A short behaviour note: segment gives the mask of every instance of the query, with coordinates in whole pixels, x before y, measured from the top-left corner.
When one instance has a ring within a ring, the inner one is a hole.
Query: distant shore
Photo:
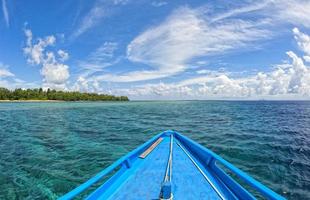
[[[41,88],[25,89],[17,88],[13,90],[8,90],[10,89],[0,87],[0,102],[58,102],[67,101],[71,102],[76,101],[129,101],[128,96],[116,96],[108,94],[98,93],[91,93],[75,91],[68,91],[54,90],[48,89],[44,90]]]
[[[40,102],[42,103],[47,102],[51,103],[55,102],[53,103],[62,102],[124,102],[124,101],[102,100],[83,100],[73,101],[57,100],[0,100],[0,103],[12,103],[10,102],[21,103],[26,102],[33,103],[37,103],[35,102],[40,103]]]
[[[2,102],[64,102],[66,101],[58,100],[0,100],[0,104]]]

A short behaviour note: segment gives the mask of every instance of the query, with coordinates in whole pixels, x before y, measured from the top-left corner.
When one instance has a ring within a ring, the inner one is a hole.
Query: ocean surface
[[[92,176],[144,142],[159,132],[169,129],[177,130],[209,148],[269,187],[289,199],[310,199],[310,102],[258,101],[153,101],[155,102],[81,103],[0,103],[0,199],[55,199],[82,183]]]

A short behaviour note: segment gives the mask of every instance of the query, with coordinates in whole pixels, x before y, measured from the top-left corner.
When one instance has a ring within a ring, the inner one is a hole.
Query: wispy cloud
[[[300,25],[309,28],[310,26],[310,17],[309,19],[310,11],[310,1],[306,0],[288,0],[284,1],[280,0],[264,0],[256,2],[252,2],[241,7],[229,9],[226,12],[217,14],[216,16],[211,19],[211,22],[231,18],[237,17],[241,15],[250,14],[250,16],[254,16],[254,15],[268,19],[271,25],[288,24],[292,24],[296,26]]]
[[[82,18],[81,22],[78,26],[78,27],[74,32],[72,35],[72,39],[74,39],[78,37],[96,25],[106,16],[106,9],[104,5],[101,1],[97,1],[99,2],[96,2],[89,12]]]
[[[104,42],[104,43],[89,55],[87,59],[79,63],[79,66],[84,69],[93,70],[99,70],[104,68],[111,63],[114,57],[114,52],[116,51],[118,44],[114,42]]]
[[[131,1],[129,0],[113,0],[114,5],[125,5],[129,3]]]
[[[125,82],[140,81],[167,77],[181,73],[187,69],[191,60],[196,57],[216,54],[247,47],[263,39],[267,39],[271,37],[272,33],[264,28],[260,22],[254,21],[248,21],[239,19],[226,21],[221,21],[218,23],[209,24],[209,20],[201,9],[192,9],[188,7],[181,7],[173,12],[165,21],[157,26],[150,28],[135,38],[127,47],[127,57],[130,61],[143,63],[152,67],[153,70],[132,71],[126,74],[117,75],[107,74],[96,77],[99,80],[103,80],[115,82]]]
[[[127,4],[131,1],[127,0],[110,0],[112,1],[97,0],[94,4],[92,8],[87,12],[81,20],[81,21],[78,25],[71,36],[71,39],[75,39],[90,30],[94,27],[101,23],[105,17],[107,17],[111,14],[111,10],[116,6],[122,6]]]
[[[96,51],[91,52],[89,56],[84,60],[79,62],[78,64],[81,70],[82,70],[82,74],[78,75],[81,77],[86,78],[92,75],[93,73],[103,71],[103,69],[107,67],[117,63],[120,59],[120,57],[115,57],[115,51],[117,50],[118,44],[114,42],[105,42],[100,46],[95,50]]]
[[[10,77],[14,77],[15,75],[8,69],[8,65],[4,65],[4,64],[0,62],[0,78]]]
[[[276,20],[278,20],[283,23],[290,23],[296,25],[294,26],[298,26],[300,25],[305,27],[310,28],[310,1],[306,0],[288,0],[284,1],[278,0],[274,0],[276,1],[269,1],[272,2],[272,6],[268,7],[269,12],[268,14],[272,15],[272,17]]]
[[[24,88],[36,87],[38,86],[34,83],[30,82],[29,83],[16,77],[16,75],[12,72],[9,70],[10,66],[2,63],[1,61],[0,64],[0,87],[9,88],[7,89]]]
[[[260,46],[258,42],[274,37],[277,33],[274,32],[272,27],[287,23],[294,24],[301,24],[307,27],[310,14],[310,2],[301,0],[282,2],[278,0],[268,0],[252,4],[246,4],[242,7],[229,9],[221,13],[210,13],[204,9],[204,7],[194,9],[187,7],[182,7],[177,9],[163,22],[157,26],[152,27],[136,37],[127,47],[127,58],[133,62],[143,63],[154,69],[134,71],[124,74],[105,74],[95,77],[100,81],[127,82],[142,81],[163,78],[179,74],[187,70],[191,64],[192,59],[202,56],[207,56],[226,53],[232,51],[238,51],[243,49],[256,48]],[[258,18],[249,18],[239,17],[242,15],[253,14],[254,12]]]
[[[6,4],[6,0],[2,0],[2,9],[4,17],[7,27],[11,26],[10,25],[10,22],[8,9]]]
[[[160,7],[164,6],[168,4],[166,1],[154,1],[150,4],[155,7]]]
[[[84,60],[79,62],[78,64],[82,72],[78,74],[77,80],[73,87],[73,89],[77,90],[86,91],[96,91],[99,86],[99,82],[95,79],[89,77],[91,76],[95,73],[103,71],[105,68],[115,64],[118,63],[121,58],[122,57],[115,57],[115,52],[118,48],[118,44],[114,42],[105,42],[100,46],[95,50],[96,51],[91,52],[89,56]]]
[[[211,19],[210,18],[210,23],[215,22],[228,18],[237,16],[241,14],[251,13],[261,11],[267,8],[271,3],[270,1],[260,1],[260,2],[247,5],[246,5],[242,7],[230,9],[223,13],[217,14]]]
[[[192,65],[197,65],[197,60],[203,58],[205,63],[198,63],[203,66],[210,56],[223,55],[231,52],[236,53],[249,49],[259,49],[264,41],[270,40],[282,32],[274,29],[285,30],[281,28],[293,25],[305,28],[310,27],[310,14],[308,8],[309,2],[300,0],[292,1],[267,0],[253,4],[246,4],[242,7],[236,8],[228,8],[220,13],[206,10],[205,7],[193,8],[186,6],[175,9],[164,21],[147,29],[137,36],[128,44],[126,55],[128,60],[146,68],[129,72],[109,73],[100,70],[95,73],[79,77],[78,81],[80,88],[90,88],[94,91],[100,91],[103,84],[107,82],[124,83],[134,82],[130,88],[112,89],[113,94],[126,94],[134,98],[140,99],[144,97],[170,99],[223,98],[261,98],[284,97],[305,98],[310,96],[310,68],[304,62],[309,60],[309,51],[310,36],[301,32],[298,28],[293,29],[293,34],[300,49],[304,54],[302,58],[292,51],[288,51],[287,54],[291,62],[279,65],[268,72],[257,72],[240,76],[234,76],[235,72],[224,71],[196,68],[193,73]],[[108,58],[110,54],[103,53],[98,49],[96,54],[84,64],[85,68],[94,69],[104,68],[107,62],[109,67],[111,63],[100,58]],[[181,75],[191,71],[190,78],[172,83],[165,83],[163,78]],[[149,84],[145,81],[161,79],[159,83]],[[94,60],[99,60],[99,66]]]

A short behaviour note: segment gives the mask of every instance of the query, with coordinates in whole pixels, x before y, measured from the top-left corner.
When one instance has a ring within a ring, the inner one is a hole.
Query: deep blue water
[[[137,147],[158,132],[170,129],[176,130],[192,138],[220,155],[255,178],[289,199],[310,199],[310,102],[285,102],[251,101],[247,102],[227,101],[172,101],[168,102],[132,102],[110,103],[0,103],[0,199],[54,199],[74,188],[123,155]]]

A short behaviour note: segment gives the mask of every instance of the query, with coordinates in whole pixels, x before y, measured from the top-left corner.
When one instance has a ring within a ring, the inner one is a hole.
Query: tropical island
[[[41,89],[43,88],[29,89],[23,89],[19,88],[14,90],[10,90],[6,88],[0,88],[0,101],[129,101],[128,97],[126,96],[116,96],[104,94],[90,93],[85,93],[74,91],[60,91],[48,89],[46,90]]]

